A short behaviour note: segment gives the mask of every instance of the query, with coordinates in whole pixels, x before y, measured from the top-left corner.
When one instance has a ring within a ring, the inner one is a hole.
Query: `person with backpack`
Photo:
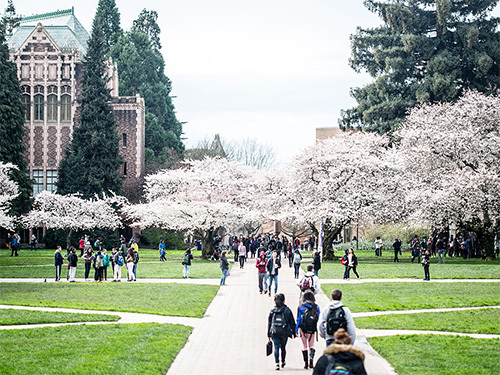
[[[96,282],[102,282],[103,274],[104,262],[104,258],[101,252],[102,251],[97,251],[96,257],[94,258],[95,278],[94,278]]]
[[[302,257],[301,253],[300,255],[300,250],[297,248],[294,253],[293,256],[294,274],[294,278],[298,279],[299,278],[300,268]]]
[[[191,261],[193,258],[193,256],[190,249],[187,249],[183,256],[183,259],[181,263],[184,267],[183,272],[183,278],[185,278],[189,279],[190,271]]]
[[[261,251],[260,255],[256,262],[256,267],[258,270],[258,283],[260,294],[264,293],[265,295],[267,292],[267,275],[266,266],[267,262],[266,255],[264,251]]]
[[[138,245],[136,241],[134,240],[130,248],[132,249],[133,253],[133,276],[134,280],[132,281],[136,281],[137,265],[139,261]]]
[[[278,276],[279,268],[281,268],[281,262],[279,257],[277,251],[273,251],[272,253],[272,257],[268,260],[266,266],[266,270],[268,274],[269,285],[268,287],[269,297],[271,297],[271,288],[274,280],[275,288],[274,286],[275,291],[275,295],[277,293],[278,285]]]
[[[159,244],[160,263],[161,262],[166,261],[166,245],[164,240],[162,239]]]
[[[124,264],[124,259],[121,252],[119,252],[114,248],[112,248],[112,257],[114,266],[113,267],[113,282],[121,282],[121,268]]]
[[[296,324],[292,312],[285,304],[285,295],[281,293],[275,295],[274,302],[275,300],[275,307],[270,312],[268,319],[268,323],[267,334],[268,338],[272,340],[274,345],[274,355],[276,366],[275,370],[280,370],[280,365],[279,361],[280,357],[280,350],[281,352],[281,368],[284,368],[286,364],[286,345],[289,337],[296,337],[295,332],[295,328]]]
[[[315,302],[314,292],[306,291],[303,296],[303,304],[298,308],[297,320],[295,329],[295,333],[301,338],[303,347],[302,352],[304,363],[304,369],[313,368],[315,351],[314,347],[315,339],[320,312],[319,306]]]
[[[332,301],[322,309],[319,320],[319,330],[320,336],[326,340],[326,345],[328,346],[334,342],[334,335],[337,330],[341,328],[347,330],[351,340],[354,344],[356,336],[356,329],[352,315],[352,314],[349,308],[344,306],[341,301],[342,297],[342,292],[338,289],[334,289],[331,294]]]
[[[362,350],[352,345],[352,342],[347,332],[343,329],[339,329],[334,335],[334,343],[330,345],[325,349],[324,353],[318,360],[314,369],[313,375],[322,375],[326,374],[339,375],[368,375],[364,366],[365,355]]]
[[[220,281],[220,285],[225,285],[225,281],[229,270],[229,264],[228,260],[226,256],[226,251],[223,251],[220,258],[220,268],[222,272],[222,276]]]
[[[75,282],[76,266],[77,268],[78,257],[76,253],[76,249],[73,247],[71,247],[71,251],[72,250],[68,256],[69,272],[69,282]]]
[[[314,273],[314,268],[312,264],[307,265],[307,272],[303,275],[301,279],[297,281],[296,285],[300,288],[301,296],[309,291],[316,295],[320,289],[320,284],[319,279]]]

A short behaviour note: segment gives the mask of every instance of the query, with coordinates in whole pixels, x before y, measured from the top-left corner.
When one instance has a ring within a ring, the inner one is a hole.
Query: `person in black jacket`
[[[286,364],[286,345],[289,337],[296,337],[295,332],[295,321],[292,312],[285,304],[285,295],[281,293],[275,295],[274,302],[275,300],[275,307],[270,312],[268,319],[268,325],[267,334],[269,339],[272,339],[274,346],[274,354],[276,365],[276,370],[280,370],[279,358],[280,360],[280,348],[281,350],[281,368],[284,368]]]
[[[269,298],[271,295],[271,289],[273,281],[274,281],[275,285],[275,294],[277,293],[278,285],[278,271],[281,266],[280,258],[278,256],[277,251],[273,251],[271,259],[269,259],[266,265],[266,270],[268,274],[269,278],[269,284],[268,288],[269,294]]]
[[[341,327],[334,335],[335,339],[334,343],[330,345],[325,349],[324,353],[318,360],[314,369],[313,375],[322,375],[326,373],[327,368],[331,363],[332,370],[337,369],[339,373],[348,373],[354,375],[365,375],[367,374],[363,363],[365,358],[364,354],[361,349],[351,345],[351,340],[347,332]]]
[[[70,248],[71,252],[68,256],[69,270],[69,281],[71,282],[75,282],[75,279],[76,269],[78,261],[78,257],[76,253],[76,249],[73,247]]]
[[[317,277],[318,275],[318,273],[321,268],[321,259],[320,257],[321,255],[319,251],[315,251],[314,253],[313,251],[313,258],[314,272]]]

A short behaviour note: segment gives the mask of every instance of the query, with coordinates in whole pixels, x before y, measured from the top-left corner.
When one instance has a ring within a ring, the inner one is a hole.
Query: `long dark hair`
[[[274,299],[276,307],[280,308],[280,307],[284,306],[285,298],[284,294],[280,293],[275,295]]]
[[[315,302],[315,298],[314,293],[308,291],[303,294],[303,304],[308,303],[310,303],[312,306],[312,311],[315,315],[317,312],[317,306]]]

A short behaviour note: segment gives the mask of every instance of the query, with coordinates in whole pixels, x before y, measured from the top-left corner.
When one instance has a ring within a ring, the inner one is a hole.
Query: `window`
[[[34,102],[34,120],[39,121],[43,121],[44,119],[44,90],[43,86],[35,86],[34,93],[35,91]]]
[[[124,161],[123,166],[122,172],[125,177],[127,174],[127,163],[125,162]]]
[[[61,121],[71,121],[71,90],[70,86],[64,86],[60,88],[63,95],[61,97]]]
[[[47,120],[50,121],[57,121],[57,96],[55,95],[48,95],[47,100]]]
[[[31,120],[31,103],[30,96],[28,95],[22,95],[21,100],[25,108],[25,121],[28,122]]]
[[[33,170],[33,178],[34,182],[33,187],[33,196],[35,196],[39,193],[44,190],[44,175],[43,170]]]
[[[124,133],[122,135],[122,147],[127,147],[127,135],[128,134]]]
[[[46,183],[46,190],[50,192],[55,192],[57,188],[57,170],[47,170]]]

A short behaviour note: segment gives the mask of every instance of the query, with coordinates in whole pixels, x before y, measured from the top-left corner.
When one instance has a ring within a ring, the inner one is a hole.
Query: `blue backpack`
[[[119,254],[117,254],[115,258],[116,264],[120,266],[123,266],[124,262],[123,257]]]

